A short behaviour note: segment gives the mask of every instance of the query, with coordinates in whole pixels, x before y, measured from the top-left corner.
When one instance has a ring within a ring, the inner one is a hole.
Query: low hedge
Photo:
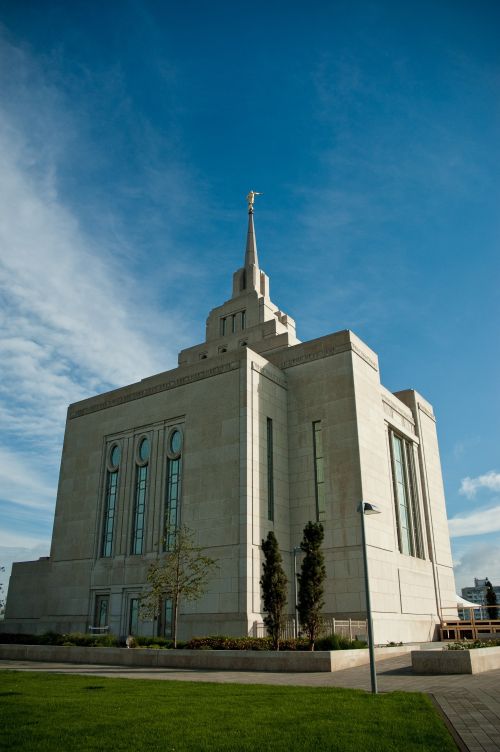
[[[215,635],[204,637],[194,637],[185,644],[186,649],[203,650],[244,650],[261,651],[272,650],[272,640],[268,637],[235,637],[220,635]],[[285,639],[280,642],[280,650],[307,650],[309,645],[308,641],[304,639]]]
[[[233,637],[216,635],[212,636],[191,638],[184,646],[189,649],[204,650],[250,650],[259,651],[272,650],[272,642],[270,637],[257,638],[253,637]],[[337,634],[333,634],[319,639],[315,643],[315,650],[338,650],[366,648],[367,643],[356,639],[352,641]],[[280,641],[280,650],[289,651],[305,651],[310,649],[309,641],[305,638],[289,638]]]
[[[118,638],[112,634],[96,635],[88,633],[63,633],[47,632],[40,635],[12,633],[0,633],[0,644],[19,644],[42,645],[69,646],[96,647],[115,647],[120,645]]]
[[[78,632],[61,634],[53,632],[48,632],[41,635],[10,633],[0,633],[0,644],[22,644],[68,646],[97,647],[117,647],[125,644],[112,634],[98,635]],[[195,637],[186,642],[177,641],[177,649],[186,648],[196,650],[239,650],[268,651],[273,649],[271,638],[267,637],[236,637],[220,635],[214,635],[205,637]],[[365,648],[367,643],[357,640],[351,641],[339,635],[334,634],[316,640],[315,650],[338,650],[360,648]],[[136,648],[163,649],[174,649],[173,640],[161,637],[154,637],[136,636],[134,640]],[[305,638],[288,638],[280,641],[280,649],[284,651],[304,651],[309,650],[309,641]],[[457,647],[449,649],[462,649]]]
[[[174,649],[174,641],[171,639],[160,637],[134,636],[134,640],[137,647],[159,649]],[[186,642],[177,640],[177,649],[186,648]]]

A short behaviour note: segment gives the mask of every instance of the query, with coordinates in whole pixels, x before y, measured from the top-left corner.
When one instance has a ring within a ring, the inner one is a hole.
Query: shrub
[[[186,643],[186,648],[198,650],[202,649],[225,650],[268,650],[272,649],[272,643],[271,638],[267,637],[260,638],[246,637],[232,637],[220,635],[214,635],[216,636],[198,637],[193,638]]]
[[[496,647],[500,647],[500,640],[494,640],[482,641],[478,639],[472,641],[467,640],[457,641],[448,645],[447,648],[449,650],[467,650],[479,648]]]
[[[317,639],[316,641],[316,650],[336,650],[359,649],[367,647],[367,643],[357,639],[352,640],[337,634],[333,634]]]
[[[219,635],[204,637],[197,637],[193,638],[186,643],[185,647],[189,649],[202,650],[243,650],[264,651],[274,649],[271,637],[234,637]],[[287,638],[280,641],[280,650],[292,651],[301,650],[308,650],[309,644],[308,639],[301,639]]]
[[[75,632],[57,636],[62,640],[62,644],[69,643],[75,646],[90,647],[115,647],[119,645],[119,641],[113,634],[106,634],[98,635],[86,633]],[[61,642],[51,643],[54,644],[61,644]]]
[[[49,631],[41,635],[10,633],[0,633],[0,643],[5,644],[24,644],[66,646],[105,647],[113,647],[118,646],[119,642],[113,634],[97,635],[77,632],[73,633],[61,634]]]
[[[173,640],[164,637],[150,636],[133,636],[138,646],[143,647],[156,647],[160,648],[169,649],[173,648],[174,646]]]
[[[281,641],[281,650],[294,651],[308,651],[310,648],[310,644],[308,638],[286,638]]]

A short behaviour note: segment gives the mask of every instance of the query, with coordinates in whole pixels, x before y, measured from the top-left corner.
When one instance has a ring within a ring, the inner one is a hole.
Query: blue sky
[[[177,351],[203,340],[206,313],[229,297],[232,271],[242,262],[246,229],[246,192],[263,191],[255,213],[261,267],[270,275],[272,299],[297,320],[299,338],[306,340],[348,327],[379,354],[383,383],[391,390],[415,388],[430,400],[436,412],[458,587],[485,576],[500,584],[499,228],[500,8],[496,2],[272,2],[265,3],[3,1],[0,11],[0,428],[0,561],[35,558],[48,552],[67,403],[175,366]]]

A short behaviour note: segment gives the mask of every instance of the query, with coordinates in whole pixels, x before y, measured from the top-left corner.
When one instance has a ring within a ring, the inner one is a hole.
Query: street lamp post
[[[375,662],[374,646],[373,627],[370,594],[367,551],[365,529],[365,515],[375,514],[379,514],[380,510],[374,505],[368,502],[361,501],[358,508],[361,516],[362,538],[362,543],[364,566],[367,618],[370,667],[372,693],[377,693],[377,680]]]
[[[294,623],[295,625],[295,637],[298,638],[299,634],[298,606],[297,576],[297,554],[302,551],[301,546],[297,547],[294,547],[293,551],[294,569],[294,591],[295,613]]]

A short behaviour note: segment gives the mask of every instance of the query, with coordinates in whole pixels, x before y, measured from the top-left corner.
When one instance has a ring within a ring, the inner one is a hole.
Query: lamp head
[[[366,515],[375,514],[380,514],[381,511],[376,505],[369,502],[361,501],[357,510]]]

